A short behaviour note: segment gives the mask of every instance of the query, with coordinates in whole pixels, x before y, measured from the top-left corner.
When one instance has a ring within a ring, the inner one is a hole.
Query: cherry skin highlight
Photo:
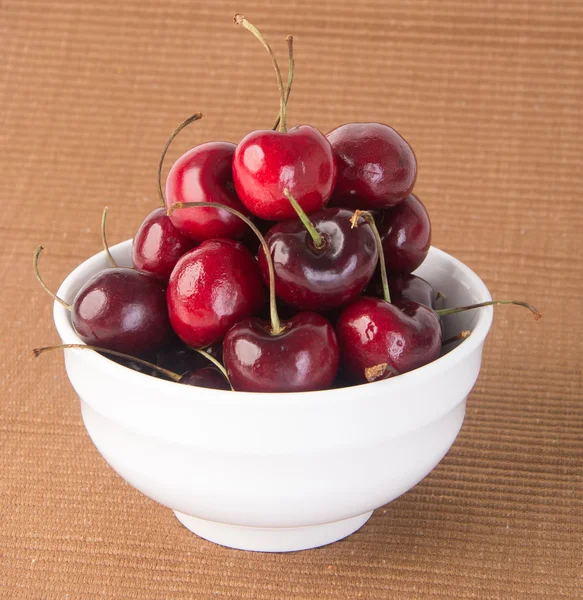
[[[73,326],[80,339],[87,344],[121,352],[129,355],[140,356],[153,352],[164,346],[171,336],[171,331],[165,299],[165,292],[161,282],[152,275],[123,267],[105,269],[91,277],[78,293],[71,307],[71,317]]]
[[[187,237],[177,230],[166,213],[166,208],[157,208],[148,215],[140,226],[134,238],[132,248],[132,263],[137,270],[149,273],[161,280],[167,282],[174,267],[179,258],[189,250],[195,246],[195,242]]]
[[[170,321],[175,332],[185,344],[198,348],[202,348],[219,343],[230,327],[241,320],[256,314],[261,310],[265,302],[265,291],[257,262],[248,250],[240,243],[230,240],[219,239],[206,241],[181,257],[171,275],[167,290],[167,301]]]
[[[427,256],[431,243],[431,223],[425,207],[415,195],[412,194],[396,206],[385,211],[379,228],[387,272],[391,274],[406,274],[411,273],[420,266]]]
[[[381,299],[362,297],[343,311],[336,324],[336,328],[342,360],[342,375],[354,381],[363,383],[367,381],[366,370],[386,363],[389,374],[403,374],[427,364],[439,358],[442,338],[440,322],[435,312],[427,307],[415,302],[406,300],[395,303],[389,303]]]
[[[261,219],[276,221],[292,219],[296,218],[296,214],[283,192],[286,187],[307,214],[324,208],[331,195],[336,181],[336,162],[329,142],[318,130],[310,126],[302,125],[285,132],[262,130],[252,132],[245,137],[236,148],[233,160],[233,179],[237,194],[248,210]]]
[[[332,385],[338,370],[339,356],[337,339],[333,328],[323,316],[310,312],[303,312],[282,323],[283,332],[273,336],[268,322],[256,318],[248,319],[240,322],[230,329],[224,339],[223,352],[224,363],[232,385],[236,391],[259,392],[298,392],[327,389]]]
[[[236,145],[228,142],[210,142],[198,146],[188,151],[175,162],[170,171],[166,183],[166,207],[169,208],[176,203],[199,202],[213,202],[231,207],[243,213],[249,214],[235,193],[232,174],[232,163]],[[224,238],[235,239],[241,237],[246,231],[247,225],[232,214],[220,209],[195,207],[174,211],[170,216],[171,221],[179,231],[196,242],[201,242],[214,238]]]
[[[401,135],[389,126],[379,123],[347,123],[329,132],[326,136],[331,144],[336,158],[338,172],[336,185],[331,204],[354,209],[382,209],[397,205],[411,193],[417,176],[417,163],[415,155],[411,147]]]
[[[329,208],[310,215],[310,220],[324,242],[323,248],[318,249],[300,220],[287,221],[277,224],[269,230],[265,236],[275,268],[275,290],[278,297],[290,306],[298,309],[320,311],[327,310],[347,304],[359,296],[369,282],[374,272],[378,258],[378,253],[373,233],[369,225],[363,224],[354,229],[351,224],[352,211],[340,208]],[[268,269],[264,252],[260,248],[258,258],[264,280],[268,282]]]

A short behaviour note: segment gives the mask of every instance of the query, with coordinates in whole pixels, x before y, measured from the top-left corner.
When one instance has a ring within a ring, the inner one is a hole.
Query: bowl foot
[[[363,526],[372,515],[372,511],[345,520],[317,525],[300,527],[282,528],[260,528],[230,525],[201,519],[174,511],[177,518],[190,531],[207,540],[227,547],[244,550],[267,552],[288,552],[309,549],[332,543],[348,536]]]

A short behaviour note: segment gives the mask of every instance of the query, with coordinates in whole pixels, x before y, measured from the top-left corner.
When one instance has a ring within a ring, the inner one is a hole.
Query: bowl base
[[[282,528],[260,528],[230,525],[201,519],[173,511],[177,518],[188,530],[207,540],[227,547],[244,550],[266,552],[287,552],[303,550],[318,547],[332,543],[348,536],[356,531],[366,523],[372,514],[372,511],[345,520],[317,525],[300,527]]]

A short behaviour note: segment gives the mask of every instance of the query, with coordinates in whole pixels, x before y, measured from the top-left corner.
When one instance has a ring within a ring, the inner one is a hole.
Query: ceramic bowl
[[[346,388],[304,393],[245,393],[196,388],[154,378],[127,368],[91,351],[65,350],[65,365],[70,380],[80,399],[83,421],[94,444],[110,466],[135,488],[173,511],[184,526],[201,537],[229,547],[260,551],[293,551],[324,545],[348,536],[366,523],[373,511],[398,497],[420,482],[448,452],[462,425],[467,397],[478,377],[484,343],[494,315],[490,307],[445,317],[445,337],[469,328],[472,335],[439,359],[419,369],[388,380]],[[458,260],[434,247],[417,273],[445,295],[449,307],[491,300],[488,289],[476,274]],[[90,276],[109,266],[103,251],[78,266],[62,284],[57,294],[70,303]],[[72,327],[68,311],[55,302],[53,318],[63,343],[81,343]],[[131,239],[110,249],[120,265],[131,265]]]

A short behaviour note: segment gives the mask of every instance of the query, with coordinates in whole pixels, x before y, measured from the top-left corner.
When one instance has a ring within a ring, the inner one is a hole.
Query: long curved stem
[[[244,15],[240,14],[236,14],[234,17],[234,22],[251,32],[262,44],[269,54],[276,74],[280,96],[280,112],[281,118],[279,126],[280,131],[284,132],[287,130],[285,93],[280,69],[274,53],[262,34],[255,26],[248,21]]]
[[[539,320],[542,316],[539,310],[535,307],[525,302],[510,300],[497,300],[493,301],[484,302],[466,306],[446,309],[442,309],[435,311],[438,316],[444,316],[483,307],[507,304],[512,304],[524,307],[532,312],[535,320]]]
[[[65,344],[36,348],[32,352],[35,357],[37,357],[46,352],[59,349],[72,349],[89,350],[133,361],[144,366],[160,373],[177,382],[180,380],[181,376],[167,369],[160,367],[142,359],[113,350],[82,344]]]
[[[375,239],[379,255],[379,259],[381,275],[382,287],[385,302],[391,303],[390,294],[383,249],[381,238],[373,216],[368,211],[356,210],[351,219],[352,226],[353,228],[358,226],[358,218],[362,216],[372,229]]]
[[[159,161],[157,174],[158,178],[158,187],[160,198],[162,201],[162,206],[165,206],[165,198],[162,185],[162,172],[164,160],[169,147],[177,135],[188,125],[198,120],[202,119],[203,115],[200,111],[185,120],[176,128],[167,141],[163,150]]]
[[[58,302],[64,307],[71,312],[72,307],[66,302],[60,298],[51,290],[47,286],[44,282],[40,275],[38,267],[38,262],[40,254],[44,248],[42,245],[37,248],[33,257],[33,267],[35,275],[37,279],[40,283],[43,288],[54,300]]]
[[[271,318],[271,335],[278,335],[283,331],[277,310],[275,294],[275,273],[272,258],[267,244],[262,234],[252,221],[247,217],[235,209],[218,203],[206,202],[190,202],[186,203],[178,203],[174,204],[168,208],[168,215],[170,215],[176,210],[188,208],[215,208],[225,210],[238,217],[250,227],[259,240],[263,249],[268,266],[269,276],[270,320]]]
[[[305,212],[287,188],[284,188],[283,193],[289,201],[303,224],[312,238],[314,245],[317,249],[321,249],[326,245],[325,241],[316,229]]]
[[[293,53],[293,36],[288,35],[286,40],[288,47],[288,78],[286,90],[286,95],[285,99],[286,111],[290,95],[293,81],[294,71],[295,65]],[[277,130],[279,126],[281,119],[281,114],[279,114],[274,125],[272,129]]]
[[[190,349],[198,353],[204,357],[212,363],[222,374],[225,378],[229,385],[232,391],[235,391],[231,383],[227,372],[225,368],[221,363],[221,362],[204,350],[196,348],[189,346]]]
[[[118,267],[118,265],[112,256],[109,249],[106,236],[106,220],[108,208],[106,205],[103,210],[101,222],[101,236],[103,248],[110,263],[113,268]]]

